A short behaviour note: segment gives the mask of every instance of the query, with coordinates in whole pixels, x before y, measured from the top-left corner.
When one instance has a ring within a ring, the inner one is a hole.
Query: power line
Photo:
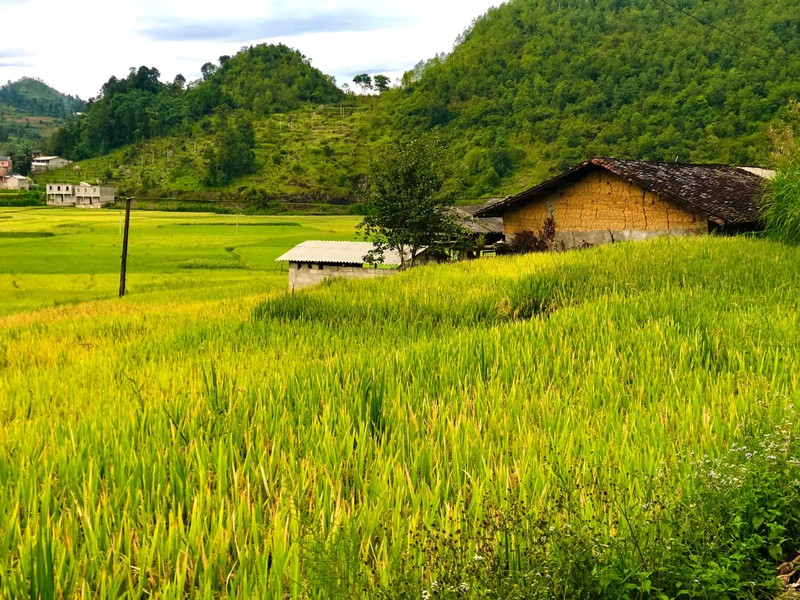
[[[706,22],[700,19],[689,12],[673,4],[667,0],[659,0],[659,1],[689,17],[702,25],[710,28],[750,46],[771,54],[771,51],[759,45],[716,26],[711,23]]]

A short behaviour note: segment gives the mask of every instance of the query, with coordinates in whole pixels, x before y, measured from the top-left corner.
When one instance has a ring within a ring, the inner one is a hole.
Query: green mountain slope
[[[448,57],[430,62],[421,74],[407,73],[404,88],[386,97],[376,121],[390,119],[398,133],[438,128],[460,156],[472,191],[515,190],[591,155],[605,154],[642,159],[752,163],[763,161],[766,145],[765,126],[790,99],[800,96],[800,24],[793,0],[717,0],[682,0],[678,7],[717,29],[713,29],[656,0],[513,0],[479,18]]]
[[[316,212],[331,212],[335,207],[356,202],[363,195],[364,175],[367,171],[372,143],[362,129],[366,109],[355,106],[308,106],[289,113],[253,117],[256,172],[236,178],[227,185],[210,188],[204,184],[205,170],[203,154],[213,143],[213,136],[199,128],[195,131],[134,143],[99,157],[81,160],[65,168],[35,176],[39,183],[57,182],[102,181],[117,185],[121,195],[133,195],[140,199],[213,200],[217,199],[256,204],[262,209],[281,203],[275,210],[312,210]]]
[[[244,49],[233,57],[222,56],[219,65],[207,63],[202,67],[203,79],[185,87],[186,80],[179,74],[171,84],[161,82],[158,69],[143,66],[131,72],[125,79],[111,78],[102,88],[100,97],[89,103],[86,115],[67,124],[53,140],[53,151],[76,160],[98,156],[125,145],[168,135],[191,133],[196,126],[205,134],[215,127],[208,117],[220,108],[248,111],[255,117],[297,109],[306,104],[338,101],[345,96],[330,79],[312,66],[302,54],[283,45],[260,45]]]

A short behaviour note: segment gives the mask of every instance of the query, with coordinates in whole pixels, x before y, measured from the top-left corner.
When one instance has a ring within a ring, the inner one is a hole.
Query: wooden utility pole
[[[121,261],[119,296],[120,298],[124,296],[126,292],[126,277],[127,255],[129,231],[131,201],[133,197],[126,197],[125,221],[124,226],[124,231]]]

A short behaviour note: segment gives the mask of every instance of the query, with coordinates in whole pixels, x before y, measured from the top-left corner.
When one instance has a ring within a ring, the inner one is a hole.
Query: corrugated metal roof
[[[322,263],[326,264],[330,263],[360,265],[364,264],[364,256],[375,248],[371,242],[344,241],[329,241],[309,240],[299,244],[275,260],[278,261]],[[391,250],[385,250],[383,264],[390,265],[401,265],[399,253]]]
[[[774,179],[776,175],[776,170],[759,167],[740,166],[738,168],[768,180]]]

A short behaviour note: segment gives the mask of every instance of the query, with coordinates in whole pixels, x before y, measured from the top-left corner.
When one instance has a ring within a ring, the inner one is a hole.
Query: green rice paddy
[[[239,217],[214,215],[133,213],[127,298],[118,299],[119,213],[0,208],[0,232],[53,233],[52,237],[0,235],[0,454],[0,597],[111,598],[420,598],[675,597],[764,596],[775,589],[765,576],[750,585],[743,566],[762,556],[777,563],[797,540],[778,500],[758,514],[739,512],[752,479],[737,476],[721,491],[702,482],[724,472],[733,451],[792,466],[795,412],[800,401],[800,250],[763,240],[702,238],[623,244],[561,254],[490,259],[416,269],[396,276],[366,281],[339,281],[293,294],[286,293],[286,273],[275,271],[275,257],[303,239],[352,239],[355,219],[330,217]],[[749,554],[731,544],[754,536],[764,541]],[[719,534],[735,520],[740,526],[730,540]],[[785,441],[758,449],[777,430]]]

